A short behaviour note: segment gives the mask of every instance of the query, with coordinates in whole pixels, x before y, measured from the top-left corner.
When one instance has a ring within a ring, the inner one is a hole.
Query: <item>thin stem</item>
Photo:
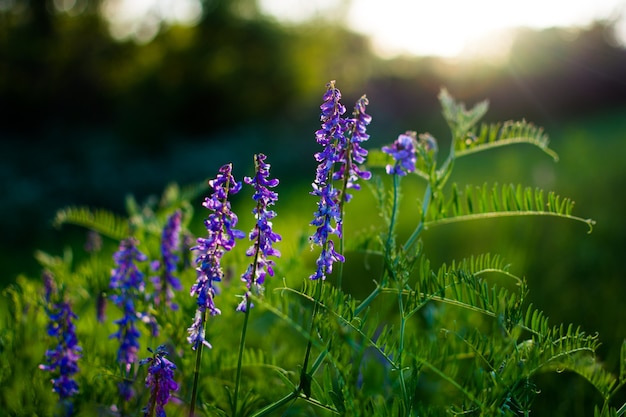
[[[194,368],[194,377],[192,389],[192,394],[189,412],[189,417],[194,417],[195,413],[195,407],[197,398],[198,388],[198,383],[200,370],[201,358],[204,343],[200,343],[196,351],[196,360]],[[201,323],[202,323],[201,327],[204,327],[206,324],[206,308],[202,313]]]
[[[428,184],[425,191],[423,199],[421,218],[416,228],[407,240],[403,246],[403,248],[405,251],[411,248],[412,246],[417,240],[424,228],[425,220],[429,207],[432,195],[432,188],[430,184]]]
[[[265,407],[251,415],[250,417],[262,417],[270,414],[285,404],[289,402],[298,398],[300,390],[296,389],[277,401]]]
[[[389,225],[388,234],[383,257],[383,261],[385,266],[390,264],[389,259],[388,260],[393,242],[393,237],[397,218],[399,198],[400,178],[397,174],[393,174],[393,199],[391,217]],[[381,289],[385,287],[387,279],[386,268],[383,268],[381,281],[369,295],[355,308],[355,315],[359,314],[380,294]]]
[[[323,288],[324,280],[317,280],[316,284],[316,295],[314,298],[314,303],[308,341],[306,349],[301,373],[300,384],[298,387],[298,392],[304,391],[305,396],[310,396],[310,385],[309,376],[307,372],[308,365],[310,357],[312,345],[312,337],[315,320],[319,307],[320,302],[318,302],[321,298]]]
[[[339,253],[345,256],[344,253],[344,230],[345,208],[346,199],[349,180],[352,167],[352,158],[351,154],[352,146],[351,148],[350,138],[347,138],[348,143],[346,147],[346,165],[344,168],[344,175],[339,204],[340,204],[341,233],[339,237]],[[337,287],[340,291],[342,287],[343,266],[343,262],[341,262],[339,266],[339,271],[337,281]],[[330,175],[329,180],[333,177]]]
[[[398,210],[400,179],[399,175],[395,174],[393,176],[393,201],[391,217],[390,221],[388,234],[387,241],[385,249],[385,259],[389,256],[389,252],[390,252],[393,241],[393,237]]]
[[[401,289],[398,292],[398,304],[400,317],[399,344],[397,361],[400,381],[400,385],[402,393],[403,399],[407,405],[409,404],[407,391],[406,386],[404,379],[403,372],[404,371],[402,363],[403,361],[403,357],[405,329],[406,319],[404,312],[403,301],[403,293]]]
[[[249,318],[249,314],[251,303],[249,296],[246,301],[246,309],[244,313],[244,321],[242,330],[242,334],[240,342],[238,358],[237,367],[235,389],[234,393],[233,406],[233,417],[236,417],[237,415],[238,396],[241,378],[242,368],[242,362],[246,335]]]

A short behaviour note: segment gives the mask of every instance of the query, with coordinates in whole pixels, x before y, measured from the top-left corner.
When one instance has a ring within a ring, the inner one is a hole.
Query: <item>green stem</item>
[[[397,361],[400,381],[400,385],[404,402],[408,405],[409,401],[406,386],[404,379],[403,372],[404,371],[402,362],[403,362],[404,339],[405,333],[406,318],[404,313],[403,300],[403,293],[401,288],[398,288],[398,304],[401,321],[400,320],[399,340],[399,344]]]
[[[303,391],[306,396],[310,396],[310,377],[307,371],[312,345],[313,330],[316,316],[319,308],[319,301],[321,298],[323,288],[324,280],[317,280],[316,284],[316,295],[314,298],[314,303],[308,341],[306,349],[301,372],[300,383],[298,387],[298,392]]]
[[[201,361],[201,357],[204,344],[201,342],[197,348],[196,355],[196,360],[194,368],[194,375],[191,400],[189,412],[189,417],[195,417],[195,409],[197,397],[198,389],[198,384],[200,369]],[[206,308],[202,313],[201,326],[204,327],[206,323]]]
[[[397,219],[397,214],[399,210],[398,204],[399,200],[400,177],[395,173],[393,176],[393,199],[391,217],[388,230],[388,234],[383,256],[384,267],[382,273],[381,282],[375,288],[355,309],[355,315],[359,314],[379,295],[381,291],[386,285],[387,277],[386,268],[390,263],[388,258],[389,258],[393,243],[395,226]]]
[[[300,390],[296,389],[277,401],[273,403],[268,405],[260,410],[259,410],[249,417],[262,417],[270,414],[285,404],[299,397],[299,391]]]
[[[233,402],[233,417],[237,417],[237,407],[239,390],[241,378],[242,368],[242,362],[246,335],[249,318],[249,314],[251,303],[249,296],[246,301],[246,309],[244,313],[244,320],[239,348],[238,360],[237,364],[236,379],[234,395]]]
[[[391,217],[390,221],[388,234],[387,241],[385,249],[385,260],[389,255],[393,241],[393,238],[397,216],[399,209],[398,205],[399,199],[400,178],[398,174],[393,174],[393,201]]]
[[[429,207],[432,195],[432,188],[430,184],[428,184],[425,191],[423,199],[421,218],[416,228],[410,236],[403,246],[404,251],[411,249],[410,248],[414,245],[424,228],[425,220]]]
[[[346,151],[346,165],[344,169],[344,175],[341,194],[339,203],[340,207],[341,234],[339,238],[339,253],[345,256],[344,251],[344,234],[345,206],[347,193],[348,183],[352,166],[352,158],[351,154],[352,146],[351,148],[350,138],[348,138],[348,143]],[[343,266],[343,262],[340,262],[337,281],[337,287],[340,291],[342,287]],[[329,182],[332,178],[332,174],[329,178]]]
[[[372,301],[380,294],[383,287],[382,284],[378,284],[373,291],[369,294],[367,298],[365,299],[355,308],[354,315],[357,316],[366,308],[367,308]]]

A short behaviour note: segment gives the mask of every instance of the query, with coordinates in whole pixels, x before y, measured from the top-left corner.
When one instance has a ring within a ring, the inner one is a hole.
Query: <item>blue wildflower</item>
[[[78,392],[78,385],[74,379],[74,375],[79,371],[78,361],[82,356],[82,350],[78,343],[74,321],[78,316],[73,312],[69,303],[60,297],[55,286],[52,274],[46,271],[43,276],[45,289],[45,307],[49,320],[47,327],[47,334],[58,341],[57,345],[52,349],[47,350],[45,354],[46,363],[39,365],[40,369],[51,372],[55,372],[57,376],[51,380],[53,387],[53,391],[59,395],[60,400],[66,404],[68,415],[72,412],[72,406],[66,401]]]
[[[277,249],[273,248],[273,244],[281,240],[281,236],[273,231],[271,220],[277,215],[274,211],[267,209],[278,201],[278,194],[270,189],[277,186],[279,182],[277,179],[269,179],[270,164],[265,163],[266,156],[262,153],[254,156],[256,173],[254,177],[244,177],[244,182],[253,186],[255,191],[253,197],[257,204],[253,211],[256,219],[256,223],[248,238],[253,242],[245,255],[254,257],[252,262],[241,278],[246,284],[247,289],[242,301],[237,307],[237,311],[245,312],[248,305],[248,297],[251,292],[257,295],[261,294],[266,275],[273,276],[274,261],[267,258],[271,256],[280,257],[280,253]]]
[[[224,275],[221,265],[221,260],[225,252],[230,251],[235,245],[235,239],[245,237],[244,233],[234,228],[239,218],[232,211],[228,197],[241,189],[241,182],[236,182],[232,174],[232,164],[226,164],[220,168],[218,174],[215,179],[208,181],[212,191],[211,197],[206,197],[203,206],[212,212],[205,221],[205,226],[209,235],[205,238],[197,238],[197,245],[191,249],[200,253],[196,260],[197,279],[190,292],[192,296],[197,296],[197,308],[194,320],[188,331],[189,335],[188,340],[194,350],[201,345],[212,347],[205,338],[204,324],[206,320],[206,312],[213,316],[221,313],[213,301],[216,294],[215,282],[221,281]]]
[[[406,132],[405,134],[401,134],[391,147],[386,146],[382,147],[382,151],[392,156],[395,161],[393,165],[389,164],[385,167],[388,174],[394,174],[402,176],[415,171],[415,165],[417,160],[416,147],[416,132]]]
[[[346,139],[344,135],[347,129],[347,122],[342,116],[346,111],[345,107],[340,103],[341,97],[341,91],[335,87],[335,81],[331,81],[326,85],[327,90],[323,96],[323,104],[319,107],[322,111],[320,118],[322,123],[321,128],[315,132],[316,139],[317,143],[323,146],[322,151],[316,153],[315,158],[318,163],[315,181],[316,184],[324,184],[328,183],[333,171],[335,163],[339,161],[342,155],[342,151],[346,146]]]
[[[117,357],[118,361],[122,366],[126,373],[130,371],[132,364],[137,361],[137,354],[139,347],[139,341],[140,333],[136,326],[137,320],[144,320],[146,314],[138,312],[135,305],[140,295],[144,293],[144,275],[138,268],[137,263],[146,261],[147,257],[137,249],[138,241],[132,237],[121,241],[119,249],[114,255],[114,261],[117,266],[112,272],[110,283],[110,288],[116,292],[110,297],[114,304],[123,310],[123,317],[114,322],[119,326],[119,330],[110,336],[120,341]]]
[[[372,120],[371,116],[365,113],[366,107],[369,103],[367,98],[364,94],[356,103],[353,113],[353,118],[345,120],[350,138],[340,152],[340,164],[339,168],[333,175],[333,180],[339,180],[344,179],[346,182],[346,189],[351,189],[359,190],[361,186],[355,182],[360,178],[366,180],[371,179],[371,172],[363,169],[359,165],[364,163],[368,152],[361,144],[369,139],[369,135],[366,132],[366,128]],[[351,195],[347,193],[342,198],[347,202],[351,199]]]
[[[152,357],[140,361],[140,365],[150,364],[145,381],[146,387],[150,388],[150,395],[148,405],[143,409],[144,417],[166,417],[164,407],[168,402],[172,392],[178,389],[178,384],[174,379],[174,371],[176,367],[173,363],[166,358],[168,354],[166,347],[161,344],[154,353],[149,347],[148,350],[153,353]]]
[[[346,119],[341,116],[345,113],[345,107],[340,103],[341,93],[335,86],[335,81],[327,83],[327,90],[323,97],[324,102],[320,107],[322,111],[320,118],[322,126],[316,133],[316,140],[324,149],[314,155],[318,164],[311,194],[319,198],[318,206],[311,224],[316,227],[316,231],[310,239],[312,243],[320,246],[322,250],[316,263],[317,267],[316,272],[309,277],[313,280],[324,279],[332,272],[333,262],[345,262],[343,255],[337,252],[330,238],[333,234],[340,238],[342,237],[342,204],[349,201],[351,197],[346,191],[351,188],[360,189],[356,181],[360,178],[366,180],[371,178],[371,173],[359,167],[365,160],[367,151],[360,145],[370,137],[365,131],[372,118],[364,112],[369,100],[363,95],[357,102],[353,114],[354,118]],[[339,191],[332,183],[338,180],[344,180],[343,191]]]
[[[182,214],[180,210],[176,210],[168,219],[166,224],[163,230],[161,246],[162,262],[155,262],[153,266],[154,270],[162,269],[161,274],[151,279],[155,287],[154,302],[157,307],[163,304],[175,311],[178,309],[178,305],[172,301],[174,294],[174,290],[178,291],[182,289],[180,281],[175,275],[179,258],[177,254],[180,249],[180,242],[181,222]]]

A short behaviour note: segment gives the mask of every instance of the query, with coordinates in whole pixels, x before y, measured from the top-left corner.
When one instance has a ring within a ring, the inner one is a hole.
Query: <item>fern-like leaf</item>
[[[458,102],[450,95],[446,89],[442,89],[439,95],[439,99],[444,117],[454,135],[455,139],[465,136],[468,131],[486,114],[489,104],[487,100],[482,101],[473,106],[470,110],[467,110],[464,103]]]
[[[424,228],[445,224],[476,219],[483,219],[501,217],[536,215],[561,217],[586,223],[591,233],[595,221],[572,215],[574,201],[568,198],[563,198],[552,192],[547,193],[543,190],[511,184],[501,186],[494,184],[490,189],[485,183],[482,187],[476,186],[467,186],[463,192],[459,191],[457,185],[453,183],[451,196],[447,198],[439,196],[431,205]]]
[[[542,128],[523,120],[521,121],[508,121],[503,123],[481,124],[477,133],[469,132],[455,141],[455,156],[460,157],[477,152],[513,144],[520,144],[524,143],[536,146],[555,160],[558,161],[558,156],[553,150],[548,147],[549,143],[549,138]]]
[[[109,211],[101,209],[92,210],[86,207],[68,207],[57,211],[53,223],[56,227],[60,227],[64,224],[72,224],[88,228],[113,239],[120,240],[129,236],[129,227],[127,219],[114,214]]]

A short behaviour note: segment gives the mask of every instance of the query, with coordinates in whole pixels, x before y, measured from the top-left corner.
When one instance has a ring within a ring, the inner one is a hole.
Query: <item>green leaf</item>
[[[117,240],[123,239],[129,236],[129,227],[127,219],[116,215],[109,211],[101,209],[92,210],[86,207],[68,207],[57,211],[53,223],[56,227],[60,227],[64,224],[72,224],[91,229],[101,234]]]
[[[550,156],[556,161],[558,161],[558,156],[553,150],[548,147],[549,143],[549,138],[542,128],[523,120],[521,121],[508,121],[503,123],[481,124],[477,131],[469,131],[465,132],[464,136],[455,141],[455,156],[460,157],[481,151],[514,144],[529,144],[537,147]]]
[[[455,101],[446,89],[442,89],[439,95],[439,100],[442,107],[443,115],[451,130],[456,140],[466,135],[469,130],[486,114],[489,104],[487,100],[481,101],[469,110],[467,110],[464,103]]]
[[[457,185],[453,183],[451,197],[445,197],[440,193],[437,200],[433,201],[426,218],[425,228],[463,221],[501,217],[538,215],[543,216],[554,216],[579,221],[588,225],[590,234],[595,223],[593,219],[584,219],[573,214],[574,201],[568,198],[563,198],[552,192],[548,193],[546,198],[545,191],[538,188],[525,187],[511,184],[500,186],[496,184],[489,188],[486,183],[482,187],[476,186],[467,186],[463,192],[459,191]]]

